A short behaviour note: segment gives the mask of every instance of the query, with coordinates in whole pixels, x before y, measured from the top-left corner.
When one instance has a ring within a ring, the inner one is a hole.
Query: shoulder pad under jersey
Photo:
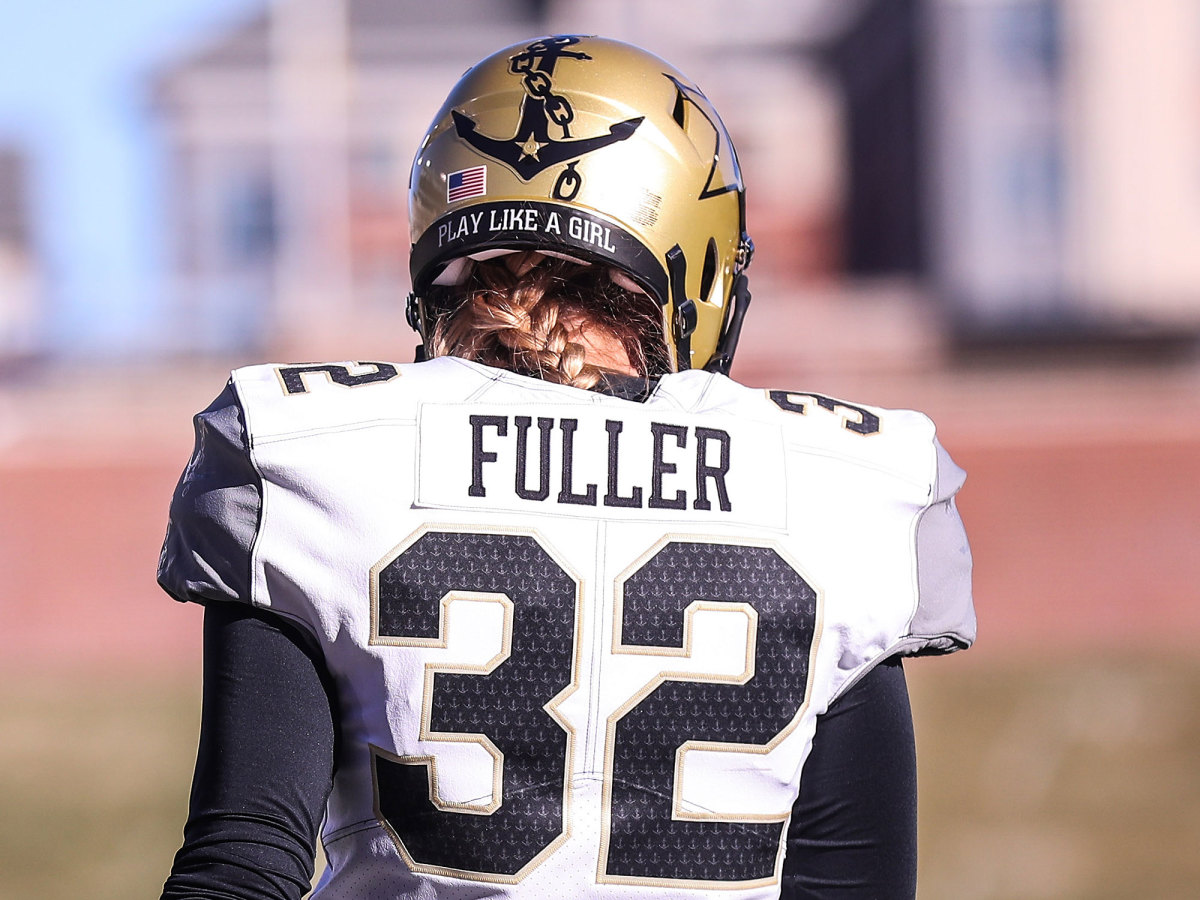
[[[194,418],[195,447],[173,496],[167,530],[158,565],[158,583],[176,600],[233,600],[250,602],[250,554],[261,511],[261,482],[250,460],[243,409],[231,381],[214,402]]]

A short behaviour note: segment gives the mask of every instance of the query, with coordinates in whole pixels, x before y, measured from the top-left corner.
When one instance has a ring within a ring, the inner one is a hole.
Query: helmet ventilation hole
[[[677,90],[675,104],[672,113],[672,117],[678,126],[682,129],[686,131],[686,118],[687,120],[686,109],[687,103],[684,94],[681,90]]]
[[[712,289],[715,277],[717,265],[717,248],[715,239],[710,236],[707,246],[701,276],[699,295],[699,300],[708,301]]]

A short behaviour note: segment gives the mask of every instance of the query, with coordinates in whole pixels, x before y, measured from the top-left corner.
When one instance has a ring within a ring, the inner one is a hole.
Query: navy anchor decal
[[[452,111],[457,135],[481,153],[507,165],[523,180],[527,181],[549,167],[584,155],[629,138],[642,122],[644,117],[630,119],[611,125],[607,134],[571,140],[570,124],[575,114],[568,100],[553,91],[552,75],[558,59],[591,60],[588,54],[566,49],[580,40],[572,36],[558,36],[534,42],[510,60],[509,72],[521,76],[526,94],[522,101],[515,137],[506,140],[493,138],[478,132],[474,121],[458,111]],[[570,166],[569,185],[556,185],[556,194],[567,188],[573,197],[578,190],[580,175]],[[552,138],[549,133],[551,123],[561,129],[562,139]]]

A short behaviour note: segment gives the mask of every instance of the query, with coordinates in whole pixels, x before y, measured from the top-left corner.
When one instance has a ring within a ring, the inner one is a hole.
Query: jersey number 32
[[[613,651],[605,665],[621,665],[623,654],[657,659],[656,673],[607,720],[599,882],[732,888],[771,882],[779,857],[787,813],[774,809],[757,814],[708,811],[680,802],[678,760],[690,748],[765,754],[794,727],[804,703],[818,618],[818,593],[774,547],[676,537],[664,540],[609,591],[616,598]],[[503,649],[486,666],[426,666],[422,740],[484,743],[496,761],[494,801],[480,807],[439,800],[436,757],[398,757],[376,748],[373,753],[377,812],[412,868],[421,871],[494,882],[518,882],[568,838],[572,733],[555,710],[578,684],[580,584],[535,534],[430,530],[373,569],[374,644],[445,647],[444,618],[448,597],[477,597],[505,604]],[[698,609],[741,611],[748,620],[746,659],[741,673],[708,676],[673,662],[690,655],[691,615]]]

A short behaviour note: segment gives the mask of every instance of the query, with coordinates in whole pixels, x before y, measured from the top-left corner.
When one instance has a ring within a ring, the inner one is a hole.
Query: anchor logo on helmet
[[[624,140],[631,136],[645,117],[632,118],[610,126],[608,133],[592,137],[572,139],[569,127],[574,118],[574,111],[568,99],[554,91],[553,74],[559,59],[587,61],[593,58],[586,53],[567,49],[580,42],[577,36],[557,36],[534,42],[510,59],[509,72],[521,76],[524,90],[516,133],[511,139],[498,139],[480,133],[472,119],[456,110],[452,114],[457,134],[479,152],[508,166],[525,182],[548,168]],[[571,184],[564,187],[578,191],[579,174],[572,169]],[[550,137],[551,125],[561,130],[561,138]]]

